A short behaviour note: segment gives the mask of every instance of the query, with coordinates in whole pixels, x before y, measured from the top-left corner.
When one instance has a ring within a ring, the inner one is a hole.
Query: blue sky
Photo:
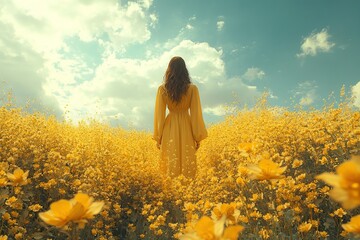
[[[119,1],[115,0],[101,1],[85,1],[71,0],[43,2],[39,0],[19,1],[0,0],[0,81],[6,82],[0,85],[6,90],[11,89],[19,105],[23,105],[29,99],[35,101],[38,109],[49,109],[60,118],[66,113],[66,117],[76,122],[90,117],[124,127],[130,126],[139,129],[152,130],[154,100],[157,86],[162,83],[162,78],[168,62],[172,56],[179,55],[185,59],[193,82],[199,87],[205,119],[208,124],[223,119],[227,106],[235,101],[251,106],[267,90],[270,94],[269,103],[274,106],[291,107],[297,104],[307,108],[312,107],[321,108],[323,101],[333,92],[338,97],[341,86],[345,85],[348,95],[355,98],[354,107],[360,107],[360,26],[360,1],[308,0],[303,1],[217,0],[200,1],[188,0],[181,1],[159,0]]]

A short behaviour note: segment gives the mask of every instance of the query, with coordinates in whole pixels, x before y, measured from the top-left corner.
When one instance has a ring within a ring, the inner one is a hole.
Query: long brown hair
[[[180,102],[182,95],[186,93],[187,90],[190,83],[191,83],[188,71],[185,62],[181,57],[175,56],[170,61],[164,76],[165,86],[168,95],[172,101],[177,103]]]

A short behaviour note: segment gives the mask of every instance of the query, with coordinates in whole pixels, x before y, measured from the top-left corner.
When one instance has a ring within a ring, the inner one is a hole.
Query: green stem
[[[2,234],[3,227],[4,225],[4,221],[1,221],[1,223],[0,234]]]
[[[71,232],[71,237],[70,235],[71,240],[76,240],[80,239],[78,237],[78,229],[76,223],[73,223],[71,227],[72,227]]]

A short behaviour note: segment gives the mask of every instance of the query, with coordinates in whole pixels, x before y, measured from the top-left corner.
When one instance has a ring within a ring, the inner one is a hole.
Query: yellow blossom
[[[12,181],[12,184],[15,185],[26,185],[28,182],[28,176],[29,172],[28,169],[25,173],[22,169],[18,168],[16,169],[15,169],[13,173],[7,173],[7,176],[10,181]]]
[[[324,156],[323,156],[320,161],[321,164],[324,165],[328,162],[327,158]]]
[[[212,218],[216,220],[220,220],[224,215],[226,219],[226,223],[236,223],[238,218],[240,214],[240,210],[236,209],[237,206],[235,202],[228,204],[225,203],[219,204],[213,209],[212,214]]]
[[[266,180],[279,179],[284,177],[282,174],[284,173],[287,167],[280,167],[279,164],[278,164],[267,158],[265,158],[259,162],[257,166],[249,166],[250,174],[250,178],[253,179],[262,180]]]
[[[258,232],[259,234],[262,238],[262,239],[266,239],[270,238],[269,231],[266,230],[266,229],[262,229]]]
[[[303,161],[301,160],[295,159],[292,164],[292,168],[297,168],[303,164]]]
[[[243,153],[247,155],[248,154],[252,153],[254,151],[255,145],[254,143],[249,143],[243,142],[245,143],[240,143],[238,146],[238,150]]]
[[[6,186],[7,182],[7,179],[5,178],[0,178],[0,187],[5,186]]]
[[[35,205],[32,205],[28,207],[29,209],[30,210],[34,212],[37,212],[41,210],[42,208],[42,206],[38,204],[33,204]]]
[[[238,177],[236,180],[236,183],[241,186],[244,186],[245,184],[245,182],[243,178],[242,177]]]
[[[334,214],[337,216],[342,217],[348,213],[341,208],[340,208],[336,210],[335,209]]]
[[[249,172],[249,169],[245,167],[240,165],[238,168],[238,172],[240,176],[247,176]]]
[[[114,210],[116,213],[120,213],[121,211],[121,206],[120,205],[116,203],[116,204],[113,205]]]
[[[195,227],[194,232],[186,234],[180,237],[180,240],[186,240],[190,239],[197,240],[237,240],[239,234],[243,229],[243,227],[239,225],[235,225],[224,228],[225,218],[225,214],[221,219],[214,222],[210,217],[204,216],[196,223]]]
[[[307,222],[301,224],[301,226],[300,224],[298,228],[299,232],[306,232],[310,231],[311,227],[312,229],[312,224],[310,223],[305,223]]]
[[[12,217],[17,218],[19,215],[19,213],[15,211],[12,211],[11,214]]]
[[[325,231],[319,231],[318,234],[323,238],[327,238],[329,236],[327,232]]]
[[[21,233],[17,233],[16,235],[15,233],[15,238],[16,240],[23,239],[23,234]]]
[[[258,200],[260,198],[261,200],[262,196],[256,193],[254,193],[253,195],[252,193],[252,197],[248,200],[253,201],[254,201],[254,202]]]
[[[343,163],[336,168],[336,174],[330,173],[322,173],[315,178],[322,180],[328,184],[334,187],[330,192],[330,196],[336,201],[340,202],[345,209],[352,209],[360,205],[360,156],[353,156],[350,160]]]
[[[17,200],[18,199],[14,196],[10,197],[10,198],[6,200],[5,204],[8,206],[13,206],[13,205]]]
[[[155,234],[158,236],[162,235],[163,233],[164,232],[160,229],[158,229]]]
[[[352,217],[348,223],[344,224],[342,224],[342,226],[345,231],[357,234],[360,234],[360,215],[355,215],[357,216]]]
[[[40,213],[39,216],[43,221],[50,225],[52,225],[58,227],[64,227],[70,220],[68,216],[70,213],[73,207],[70,201],[62,199],[53,203],[50,205],[50,209],[49,211]]]
[[[239,221],[244,223],[248,223],[249,221],[248,217],[244,216],[245,215],[240,215],[238,218]]]
[[[50,225],[52,225],[60,228],[65,226],[71,221],[78,222],[82,224],[86,223],[88,219],[92,219],[94,215],[100,212],[105,202],[93,202],[93,198],[88,196],[87,194],[77,193],[74,198],[70,200],[66,200],[62,199],[51,204],[49,211],[40,213],[39,216],[43,221]]]
[[[171,229],[175,230],[177,228],[178,224],[179,223],[169,223],[168,225]]]
[[[6,212],[2,215],[2,219],[5,219],[3,220],[8,221],[10,218],[11,220],[11,215],[7,212]]]
[[[273,216],[269,213],[268,213],[264,215],[263,214],[263,219],[267,221],[271,219],[272,217]]]

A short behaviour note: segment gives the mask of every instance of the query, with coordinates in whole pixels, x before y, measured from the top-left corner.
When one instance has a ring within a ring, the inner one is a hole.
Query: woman
[[[184,60],[180,57],[173,57],[170,61],[164,76],[164,83],[158,89],[156,99],[154,119],[154,132],[153,139],[157,141],[157,146],[161,151],[160,170],[166,175],[173,177],[178,176],[182,174],[186,177],[194,178],[196,173],[196,158],[195,153],[200,145],[200,141],[207,137],[207,132],[202,115],[201,104],[197,87],[191,83],[188,71]],[[169,113],[165,118],[167,106]]]

